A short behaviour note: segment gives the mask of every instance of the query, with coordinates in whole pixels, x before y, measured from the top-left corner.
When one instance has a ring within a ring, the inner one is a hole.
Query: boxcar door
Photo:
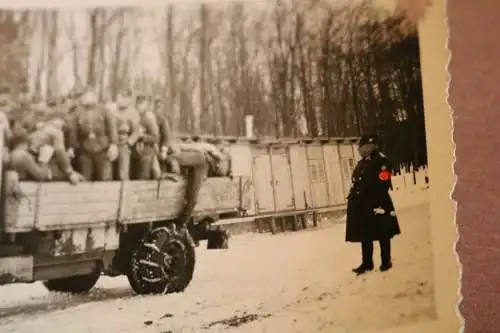
[[[272,174],[270,156],[266,149],[255,149],[253,159],[253,177],[255,192],[255,202],[257,214],[272,212],[275,210],[274,202]]]
[[[311,190],[313,206],[314,208],[318,208],[325,207],[329,205],[329,191],[328,187],[326,170],[322,147],[318,145],[310,145],[307,149],[307,154],[309,170],[309,178],[311,186]]]
[[[288,152],[285,148],[274,148],[271,157],[274,182],[276,209],[278,211],[285,211],[294,209],[294,196],[291,175],[291,170],[289,161]]]

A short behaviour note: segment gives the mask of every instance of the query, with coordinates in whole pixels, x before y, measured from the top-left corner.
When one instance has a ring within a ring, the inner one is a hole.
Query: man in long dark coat
[[[378,136],[370,134],[362,137],[359,143],[359,152],[362,158],[357,164],[352,174],[352,186],[348,195],[346,233],[346,242],[360,242],[362,250],[362,264],[352,271],[359,275],[374,269],[373,258],[373,241],[379,241],[381,252],[381,271],[387,271],[392,267],[391,256],[391,238],[401,232],[389,191],[392,187],[391,178],[391,168],[390,161],[379,150]]]

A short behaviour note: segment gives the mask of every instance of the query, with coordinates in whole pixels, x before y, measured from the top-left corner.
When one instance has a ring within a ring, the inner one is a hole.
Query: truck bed
[[[185,182],[183,178],[176,180],[108,182],[94,182],[82,183],[75,186],[65,182],[38,183],[34,182],[18,182],[18,191],[21,195],[14,196],[11,190],[4,191],[4,218],[0,229],[6,233],[22,233],[34,230],[43,231],[77,229],[115,224],[130,224],[153,221],[174,219],[183,207]],[[224,214],[248,209],[252,201],[251,179],[240,177],[231,178],[206,178],[200,192],[194,215]]]

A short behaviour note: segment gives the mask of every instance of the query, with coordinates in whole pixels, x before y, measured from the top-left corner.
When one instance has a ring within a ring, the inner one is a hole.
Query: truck
[[[195,263],[195,243],[188,229],[176,227],[176,217],[183,205],[185,183],[184,179],[149,181],[98,182],[81,183],[76,185],[60,182],[18,182],[14,174],[9,171],[4,173],[2,193],[2,216],[0,248],[0,284],[23,282],[43,281],[48,290],[54,291],[80,293],[89,291],[96,283],[101,274],[111,276],[126,275],[133,290],[139,294],[179,292],[184,290],[192,279]],[[247,179],[240,177],[231,178],[207,178],[200,191],[198,203],[193,215],[200,218],[223,214],[236,216],[244,214],[248,193]]]
[[[207,178],[201,188],[191,220],[198,221],[187,228],[179,228],[175,222],[184,204],[185,179],[175,179],[96,182],[85,182],[75,185],[63,182],[41,182],[19,181],[15,172],[0,169],[0,285],[41,281],[50,292],[85,293],[92,289],[102,275],[113,276],[126,275],[133,291],[138,294],[166,294],[184,291],[192,281],[196,262],[196,244],[200,239],[200,225],[205,232],[212,222],[227,224],[251,220],[258,226],[265,220],[270,231],[277,232],[279,221],[284,231],[287,223],[303,222],[306,214],[327,210],[340,211],[345,208],[345,179],[351,171],[342,167],[342,161],[352,161],[355,152],[354,139],[329,138],[313,141],[235,143],[232,147],[234,166],[233,177],[221,177]],[[3,144],[0,131],[0,149]]]

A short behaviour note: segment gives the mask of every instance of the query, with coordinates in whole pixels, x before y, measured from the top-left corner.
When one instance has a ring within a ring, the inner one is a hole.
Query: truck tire
[[[90,274],[69,277],[57,279],[53,279],[49,280],[43,282],[44,286],[51,292],[58,292],[80,294],[89,292],[96,284],[101,274],[101,268]]]
[[[155,229],[148,233],[140,240],[131,253],[127,275],[131,288],[138,294],[166,294],[184,291],[192,280],[195,266],[195,244],[186,227],[176,231],[175,224],[170,227],[160,227]]]

